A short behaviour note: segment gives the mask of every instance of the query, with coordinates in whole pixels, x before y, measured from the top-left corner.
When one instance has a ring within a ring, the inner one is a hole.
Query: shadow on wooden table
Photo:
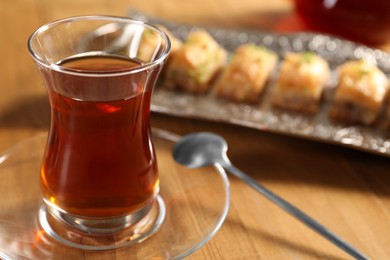
[[[362,193],[368,193],[390,197],[390,175],[388,171],[390,164],[389,158],[336,145],[323,143],[258,131],[256,139],[258,144],[251,144],[245,137],[242,147],[252,147],[248,149],[241,148],[237,149],[231,148],[231,159],[233,163],[237,162],[237,166],[259,181],[287,183],[305,183],[314,186],[326,186],[343,189],[357,190]],[[258,169],[255,173],[253,169]]]
[[[27,98],[21,99],[17,102],[0,112],[0,125],[5,128],[27,128],[44,129],[48,129],[50,122],[50,107],[47,95],[37,95],[35,96],[30,96]]]

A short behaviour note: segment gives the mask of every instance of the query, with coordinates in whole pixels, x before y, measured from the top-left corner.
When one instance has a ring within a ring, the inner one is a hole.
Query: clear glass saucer
[[[180,259],[194,252],[210,240],[220,228],[228,212],[230,200],[229,182],[223,169],[216,167],[209,167],[198,169],[188,169],[174,162],[172,155],[173,146],[179,137],[169,132],[153,128],[153,138],[158,160],[161,190],[160,194],[166,206],[166,216],[158,231],[149,238],[139,243],[120,249],[97,252],[73,248],[56,241],[43,230],[38,220],[39,211],[42,206],[39,181],[40,165],[46,141],[47,134],[43,133],[35,137],[26,140],[12,147],[0,155],[0,259],[95,259]]]

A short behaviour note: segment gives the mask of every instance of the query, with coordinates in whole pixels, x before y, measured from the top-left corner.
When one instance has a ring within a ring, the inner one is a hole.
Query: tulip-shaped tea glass
[[[170,41],[166,34],[154,26],[138,21],[125,18],[105,16],[80,16],[56,21],[43,26],[33,33],[28,42],[28,48],[43,78],[49,97],[51,109],[51,123],[41,170],[41,185],[44,204],[40,213],[40,222],[44,230],[54,238],[66,244],[83,249],[95,249],[99,250],[119,248],[145,239],[158,229],[164,218],[165,206],[159,195],[159,182],[155,154],[152,141],[149,119],[151,94],[158,76],[170,50]]]

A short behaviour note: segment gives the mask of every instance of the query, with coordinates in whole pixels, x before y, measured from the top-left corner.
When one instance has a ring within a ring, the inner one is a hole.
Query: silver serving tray
[[[254,105],[232,102],[216,97],[211,93],[204,95],[194,95],[182,92],[167,90],[161,84],[156,86],[152,99],[151,111],[187,118],[196,118],[229,123],[272,132],[341,145],[385,156],[390,157],[390,132],[383,129],[380,124],[371,127],[363,126],[348,126],[329,120],[328,111],[333,90],[337,83],[336,67],[349,60],[364,58],[376,63],[381,70],[389,77],[390,73],[390,54],[377,49],[373,49],[359,44],[325,35],[308,33],[288,34],[279,34],[260,31],[238,30],[230,30],[214,28],[202,28],[207,30],[221,45],[231,52],[240,45],[249,42],[265,46],[279,55],[279,63],[271,78],[266,91],[258,103]],[[302,114],[273,108],[270,104],[270,98],[272,94],[273,85],[279,69],[280,62],[285,54],[290,51],[312,51],[320,55],[328,61],[332,71],[330,80],[326,87],[322,104],[320,111],[314,116],[309,116]],[[144,16],[143,14],[132,12],[131,16],[154,23],[162,24],[170,30],[173,35],[181,39],[185,39],[188,33],[196,27],[176,24]]]

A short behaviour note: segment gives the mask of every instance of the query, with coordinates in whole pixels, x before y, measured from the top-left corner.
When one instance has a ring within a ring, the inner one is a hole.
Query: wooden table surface
[[[285,198],[322,223],[373,259],[390,259],[390,159],[342,147],[309,141],[226,124],[189,119],[183,119],[165,115],[152,114],[152,126],[182,134],[198,131],[213,131],[225,137],[229,144],[229,156],[234,164],[276,193]],[[0,0],[0,57],[2,61],[0,73],[0,151],[5,149],[48,128],[50,112],[43,83],[26,48],[26,42],[29,35],[42,24],[63,17],[85,14],[101,14],[124,15],[132,8],[166,19],[182,23],[228,27],[261,26],[274,23],[293,10],[289,0],[262,1],[258,0],[201,0],[197,1],[159,0],[71,0],[61,1],[39,0]],[[193,259],[351,259],[351,257],[315,233],[238,180],[231,177],[231,209],[223,226],[211,241],[188,258]]]

